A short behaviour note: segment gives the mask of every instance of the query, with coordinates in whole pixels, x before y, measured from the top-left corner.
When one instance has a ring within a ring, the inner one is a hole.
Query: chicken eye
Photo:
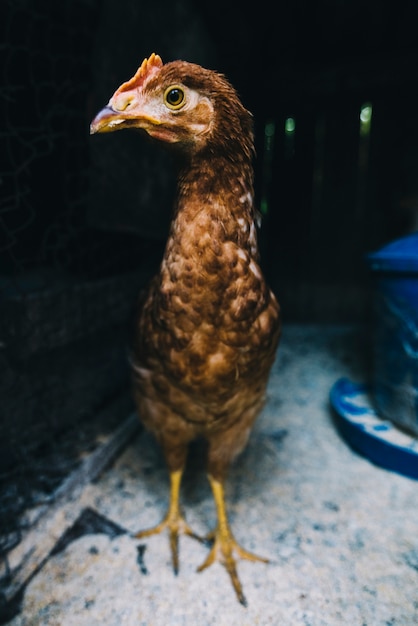
[[[175,86],[171,86],[166,89],[164,96],[164,101],[166,105],[170,108],[175,110],[180,108],[184,105],[185,101],[185,95],[184,91],[181,87]]]

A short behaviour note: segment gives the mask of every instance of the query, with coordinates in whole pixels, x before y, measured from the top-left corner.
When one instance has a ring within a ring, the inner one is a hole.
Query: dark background
[[[268,211],[260,234],[265,271],[282,301],[285,319],[292,321],[359,321],[367,317],[369,290],[364,254],[418,227],[416,84],[418,76],[417,3],[410,1],[299,1],[275,4],[265,2],[249,5],[210,2],[198,7],[188,0],[151,5],[133,0],[122,0],[117,11],[110,0],[41,1],[23,0],[2,3],[2,121],[5,125],[1,153],[0,289],[11,277],[35,281],[90,280],[132,271],[162,254],[175,186],[169,157],[133,133],[89,138],[88,122],[121,82],[131,76],[143,58],[155,50],[166,60],[185,58],[223,71],[233,83],[255,118],[257,151],[256,186],[259,206],[263,200]],[[360,135],[360,109],[370,103],[374,110],[367,138]],[[265,127],[273,121],[275,132],[266,155]],[[295,122],[295,133],[285,135],[285,120],[291,116]]]
[[[128,342],[128,319],[137,292],[157,266],[164,246],[175,185],[170,158],[138,135],[126,133],[89,137],[89,122],[121,82],[131,77],[144,57],[155,51],[166,61],[181,58],[225,72],[255,117],[257,160],[255,164],[257,201],[265,216],[260,236],[265,271],[279,298],[285,322],[369,323],[372,289],[364,254],[418,228],[418,155],[417,88],[418,73],[417,2],[397,0],[311,0],[256,4],[178,1],[147,3],[136,0],[2,0],[0,24],[0,134],[0,510],[0,553],[5,557],[28,523],[24,513],[45,497],[53,498],[54,490],[105,429],[111,430],[129,409]],[[101,411],[114,403],[113,422],[100,419]],[[372,113],[370,124],[359,123],[364,106]]]

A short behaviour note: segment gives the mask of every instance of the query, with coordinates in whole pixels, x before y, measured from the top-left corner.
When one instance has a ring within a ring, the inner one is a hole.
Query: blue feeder
[[[368,255],[367,260],[375,278],[376,286],[375,313],[374,364],[372,392],[374,405],[378,413],[409,432],[418,435],[418,232],[391,243],[375,253]]]
[[[331,390],[330,401],[336,412],[337,424],[341,434],[351,446],[375,463],[390,470],[418,479],[418,237],[418,232],[391,243],[380,250],[367,256],[367,261],[374,276],[376,288],[375,305],[375,321],[373,379],[372,388],[343,379],[337,381]]]

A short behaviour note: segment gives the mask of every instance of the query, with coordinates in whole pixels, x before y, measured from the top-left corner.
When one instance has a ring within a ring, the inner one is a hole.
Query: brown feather
[[[189,142],[183,148],[185,160],[179,179],[177,203],[159,275],[153,282],[137,325],[134,360],[135,395],[141,418],[162,444],[171,470],[183,462],[183,453],[178,461],[178,449],[200,434],[209,440],[209,473],[219,477],[224,475],[230,462],[244,447],[251,427],[263,403],[269,371],[273,361],[279,337],[279,311],[276,299],[266,284],[258,263],[259,257],[254,221],[252,156],[253,152],[252,119],[239,100],[235,91],[221,75],[184,62],[174,62],[167,65],[146,84],[150,92],[160,90],[172,83],[185,85],[212,99],[215,115],[207,141],[197,150]],[[180,118],[179,127],[187,126],[190,117],[186,113]],[[193,111],[194,121],[201,114]]]
[[[267,382],[280,336],[279,307],[260,270],[253,197],[253,135],[251,114],[243,107],[235,90],[221,74],[179,60],[162,66],[160,58],[153,55],[141,65],[135,76],[116,91],[109,103],[92,121],[91,132],[108,132],[127,127],[141,129],[156,139],[176,147],[181,161],[177,198],[169,235],[159,273],[152,282],[137,319],[132,361],[135,397],[140,418],[161,444],[170,470],[171,492],[168,513],[160,525],[135,535],[140,538],[169,529],[174,570],[178,569],[177,535],[181,532],[194,536],[181,515],[179,505],[179,488],[189,442],[200,435],[208,440],[208,470],[218,515],[214,546],[201,571],[219,557],[227,569],[240,602],[246,604],[235,566],[234,551],[243,559],[261,560],[240,547],[234,539],[227,521],[222,484],[230,463],[245,446],[252,426],[264,402]],[[172,95],[173,103],[167,99],[167,93]]]

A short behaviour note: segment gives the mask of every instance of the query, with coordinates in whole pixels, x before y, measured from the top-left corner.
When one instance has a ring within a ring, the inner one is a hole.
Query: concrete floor
[[[350,449],[335,430],[328,398],[334,380],[344,375],[358,382],[366,380],[364,336],[357,329],[345,327],[287,326],[270,381],[268,403],[258,421],[249,446],[231,470],[227,490],[231,524],[237,538],[247,548],[270,558],[270,564],[239,562],[238,569],[249,607],[238,604],[225,570],[217,563],[199,575],[195,571],[207,555],[207,548],[187,537],[180,540],[180,574],[175,578],[171,569],[167,536],[158,536],[139,542],[122,533],[112,539],[104,533],[88,534],[70,543],[65,550],[50,558],[26,589],[20,614],[9,623],[13,626],[126,626],[207,625],[353,626],[410,625],[418,623],[418,482],[376,467]],[[158,449],[148,434],[142,432],[95,484],[87,486],[76,505],[91,508],[131,532],[157,523],[165,511],[168,489],[167,474]],[[182,489],[183,507],[189,524],[202,535],[215,523],[214,507],[198,449],[194,451]]]

